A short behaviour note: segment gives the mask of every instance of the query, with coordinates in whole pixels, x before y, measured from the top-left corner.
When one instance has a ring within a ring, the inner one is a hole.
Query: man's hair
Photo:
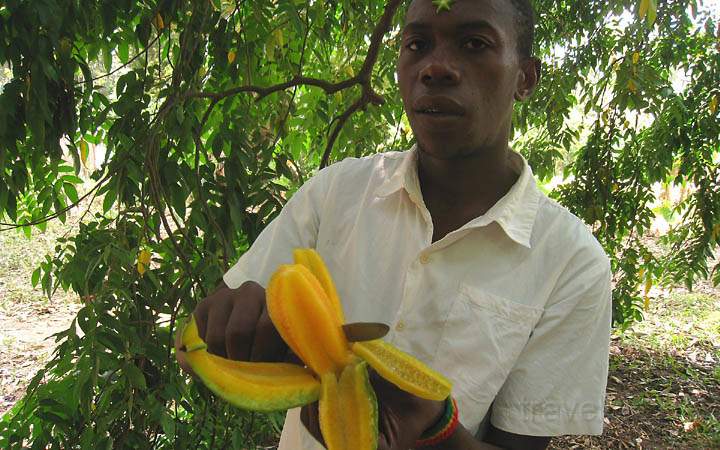
[[[534,39],[535,17],[535,12],[530,0],[510,0],[512,4],[515,8],[517,13],[516,22],[517,39],[518,51],[521,57],[528,57],[532,56]]]

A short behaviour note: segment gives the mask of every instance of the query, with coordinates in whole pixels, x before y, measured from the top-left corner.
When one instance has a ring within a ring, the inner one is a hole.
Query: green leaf
[[[130,381],[133,386],[140,389],[146,389],[146,382],[145,377],[140,369],[132,363],[125,364],[124,372]]]
[[[82,179],[75,175],[63,175],[61,178],[63,181],[74,184],[80,184],[84,183]]]
[[[657,0],[647,0],[645,1],[649,1],[649,7],[647,11],[647,21],[648,25],[652,26],[655,22],[657,17]]]
[[[40,279],[41,272],[41,268],[39,267],[33,271],[31,278],[31,283],[33,287],[37,287],[38,284]]]
[[[112,56],[112,50],[109,45],[110,44],[105,44],[102,48],[103,63],[105,71],[108,73],[112,70],[113,59]]]
[[[73,203],[77,203],[79,199],[79,197],[76,189],[74,185],[70,183],[63,183],[63,188],[68,197],[71,201]]]
[[[129,59],[129,46],[127,41],[123,41],[118,45],[117,49],[118,53],[118,57],[123,64],[127,63]]]
[[[58,219],[64,224],[66,220],[66,214],[67,214],[66,210],[67,206],[63,198],[57,196],[53,198],[53,202],[54,210],[57,215]]]
[[[115,202],[117,198],[117,194],[116,189],[112,188],[106,192],[103,202],[103,212],[106,213],[111,209]]]

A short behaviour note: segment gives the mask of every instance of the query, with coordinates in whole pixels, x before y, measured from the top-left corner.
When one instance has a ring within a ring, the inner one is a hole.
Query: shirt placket
[[[433,229],[432,218],[423,200],[416,174],[411,174],[406,178],[405,188],[409,198],[418,210],[423,218],[425,227],[424,240],[416,257],[408,266],[405,276],[402,299],[391,327],[391,335],[387,338],[392,342],[396,342],[397,336],[406,329],[405,314],[415,305],[418,300],[424,298],[422,294],[423,288],[420,273],[426,266],[432,263],[433,254],[461,239],[470,230],[463,228],[452,232],[437,242],[432,243]]]
[[[431,243],[433,230],[432,219],[424,203],[419,187],[416,174],[406,173],[404,181],[404,188],[409,199],[414,205],[423,218],[424,226],[424,239],[417,256],[408,266],[405,273],[402,298],[394,318],[390,326],[391,330],[387,338],[392,343],[396,343],[399,334],[403,333],[406,327],[406,323],[404,319],[405,313],[412,305],[412,299],[417,297],[420,286],[418,263],[426,265],[429,261],[429,255],[426,253]]]

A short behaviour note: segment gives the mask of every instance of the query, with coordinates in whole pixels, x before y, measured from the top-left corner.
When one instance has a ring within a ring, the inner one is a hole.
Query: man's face
[[[527,85],[517,50],[516,13],[510,0],[456,0],[449,11],[438,12],[431,0],[413,0],[407,13],[398,65],[398,79],[404,106],[417,141],[423,151],[439,158],[448,159],[475,155],[487,148],[506,148],[514,100],[528,94]]]

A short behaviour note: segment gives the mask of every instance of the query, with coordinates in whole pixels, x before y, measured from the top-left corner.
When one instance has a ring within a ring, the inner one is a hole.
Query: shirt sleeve
[[[299,188],[285,205],[279,215],[264,229],[251,246],[229,270],[224,274],[223,279],[229,288],[236,288],[246,281],[251,280],[257,282],[265,288],[271,276],[280,264],[287,264],[293,261],[292,253],[295,248],[315,248],[317,240],[323,201],[325,201],[326,188],[331,167],[322,170]]]
[[[600,435],[603,428],[605,392],[607,382],[609,349],[612,315],[611,284],[611,270],[607,258],[603,253],[601,261],[597,258],[585,264],[574,264],[564,278],[569,281],[562,283],[553,296],[556,301],[546,308],[517,361],[497,396],[492,407],[491,422],[495,427],[512,433],[535,436],[555,436],[569,434]]]

